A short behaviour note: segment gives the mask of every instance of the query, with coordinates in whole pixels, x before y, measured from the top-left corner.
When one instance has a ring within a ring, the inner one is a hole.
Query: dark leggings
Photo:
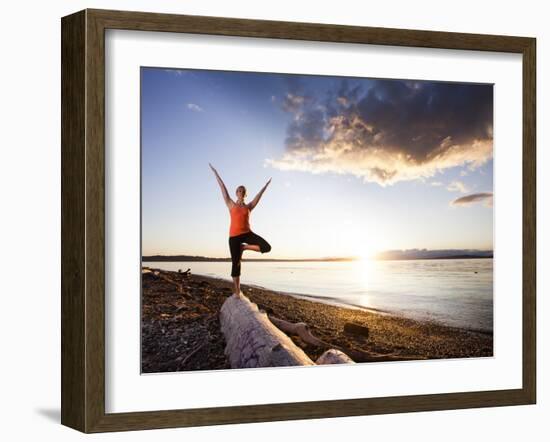
[[[232,262],[231,276],[234,277],[240,276],[241,266],[241,261],[242,253],[241,246],[244,242],[249,245],[259,245],[261,253],[268,253],[271,249],[270,244],[264,239],[251,231],[240,235],[229,238],[229,245]]]

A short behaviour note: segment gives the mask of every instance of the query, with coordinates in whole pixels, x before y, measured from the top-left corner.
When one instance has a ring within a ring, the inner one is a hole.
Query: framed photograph
[[[535,116],[536,43],[534,38],[103,10],[83,10],[62,19],[62,423],[85,433],[528,404],[536,402],[536,197]]]

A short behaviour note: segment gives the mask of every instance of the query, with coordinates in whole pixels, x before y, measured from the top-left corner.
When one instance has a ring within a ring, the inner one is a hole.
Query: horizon
[[[470,256],[474,258],[487,258],[486,254],[490,253],[492,258],[494,251],[491,249],[486,250],[478,249],[409,249],[405,250],[387,250],[381,251],[374,255],[369,257],[363,256],[329,256],[298,258],[272,258],[268,256],[264,258],[255,258],[256,254],[249,254],[247,258],[243,258],[243,261],[249,260],[260,261],[271,261],[275,260],[280,261],[344,261],[367,260],[374,260],[395,259],[397,258],[385,258],[381,256],[390,253],[400,253],[404,256],[416,256],[411,254],[417,252],[417,256],[408,259],[424,259],[418,257],[423,253],[431,254],[439,259],[448,257],[451,258],[455,256]],[[180,257],[193,258],[197,258],[203,260],[231,260],[230,256],[215,256],[191,255],[183,253],[168,255],[157,254],[147,255],[142,255],[142,260],[145,258],[176,258]],[[427,259],[437,259],[435,258],[424,258]]]
[[[273,247],[269,255],[244,254],[250,259],[320,259],[311,256],[367,258],[387,250],[493,250],[493,85],[420,81],[178,69],[141,68],[142,157],[142,256],[177,255],[184,249],[191,256],[228,256],[229,215],[208,162],[216,167],[233,198],[236,185],[245,184],[249,202],[269,178],[273,181],[250,216],[252,230],[267,240]]]

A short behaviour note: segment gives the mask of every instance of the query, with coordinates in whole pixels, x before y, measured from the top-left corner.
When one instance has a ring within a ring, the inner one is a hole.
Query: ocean
[[[241,284],[253,285],[322,302],[371,309],[415,319],[432,321],[451,326],[488,332],[493,331],[493,259],[433,259],[422,260],[320,262],[242,262]],[[192,273],[230,280],[231,262],[142,262],[143,266],[167,270],[190,269]]]

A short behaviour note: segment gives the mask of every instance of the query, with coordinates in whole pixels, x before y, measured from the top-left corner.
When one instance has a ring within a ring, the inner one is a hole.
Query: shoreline
[[[216,258],[197,256],[198,257],[182,256],[178,255],[174,256],[155,255],[149,256],[141,256],[141,263],[150,262],[152,263],[157,262],[231,262],[231,257],[220,258]],[[348,262],[361,260],[361,258],[345,257],[336,257],[332,258],[328,257],[326,258],[300,258],[296,259],[290,258],[286,259],[282,258],[242,258],[243,262],[330,262]],[[397,257],[373,258],[377,261],[399,261],[422,260],[439,260],[454,259],[458,260],[473,259],[494,259],[493,255],[488,256],[466,255],[450,255],[448,256],[420,257]]]
[[[404,319],[408,319],[424,323],[430,323],[460,330],[474,332],[492,336],[494,331],[491,329],[470,327],[466,326],[449,324],[441,320],[432,320],[405,314],[401,312],[381,309],[382,308],[368,307],[357,304],[346,303],[335,297],[292,292],[288,291],[272,289],[267,287],[256,284],[241,284],[241,287],[250,287],[287,296],[291,296],[297,299],[303,299],[343,308],[355,309],[385,315],[398,317]],[[231,279],[219,276],[208,275],[200,273],[194,273],[195,276],[202,276],[206,278],[210,278],[222,282],[231,282]],[[176,272],[173,270],[161,270],[168,272]],[[141,268],[154,268],[149,266],[144,266]],[[151,262],[153,265],[155,262]]]
[[[354,351],[367,352],[378,355],[397,355],[403,360],[493,357],[493,333],[470,330],[402,317],[386,312],[373,311],[367,308],[333,304],[301,298],[296,295],[276,291],[253,285],[241,284],[241,292],[269,314],[286,321],[307,323],[314,335],[331,344]],[[232,282],[219,278],[161,270],[152,266],[147,268],[158,271],[158,275],[151,273],[142,273],[142,303],[141,312],[142,334],[142,373],[153,373],[173,371],[230,369],[224,353],[225,340],[219,328],[219,310],[224,301],[232,294]],[[315,361],[322,352],[321,348],[313,348],[295,336],[289,337]],[[352,335],[343,331],[346,322],[368,327],[368,337]]]
[[[307,300],[337,307],[361,310],[386,315],[400,316],[396,313],[393,313],[389,311],[352,304],[347,304],[338,300],[337,298],[331,297],[321,297],[316,295],[296,293],[272,289],[256,284],[241,284],[241,287],[247,287],[252,289],[256,289],[282,295],[283,296],[290,296],[299,299]],[[220,277],[196,273],[193,275],[211,279],[223,283],[231,282],[230,280],[222,277]],[[161,270],[167,272],[175,272],[173,271]],[[151,267],[143,267],[147,269]],[[154,270],[160,270],[159,268]]]
[[[353,304],[347,304],[338,300],[337,298],[331,297],[322,297],[314,295],[304,294],[274,290],[261,286],[250,284],[248,286],[262,290],[266,290],[271,292],[285,296],[290,296],[299,299],[311,301],[342,308],[354,309],[364,311],[386,315],[392,315],[392,313],[388,311],[380,310],[382,309],[371,308]]]
[[[442,321],[419,319],[396,312],[353,304],[348,304],[340,301],[336,298],[332,297],[325,297],[274,290],[265,287],[252,284],[241,285],[242,287],[246,286],[263,290],[284,296],[289,296],[298,299],[327,305],[345,309],[356,310],[383,316],[392,317],[404,320],[409,320],[425,324],[429,324],[457,330],[465,332],[470,332],[483,334],[493,336],[492,330],[455,326],[443,323]],[[203,275],[198,275],[209,278],[211,276]],[[221,278],[211,278],[225,281]]]

